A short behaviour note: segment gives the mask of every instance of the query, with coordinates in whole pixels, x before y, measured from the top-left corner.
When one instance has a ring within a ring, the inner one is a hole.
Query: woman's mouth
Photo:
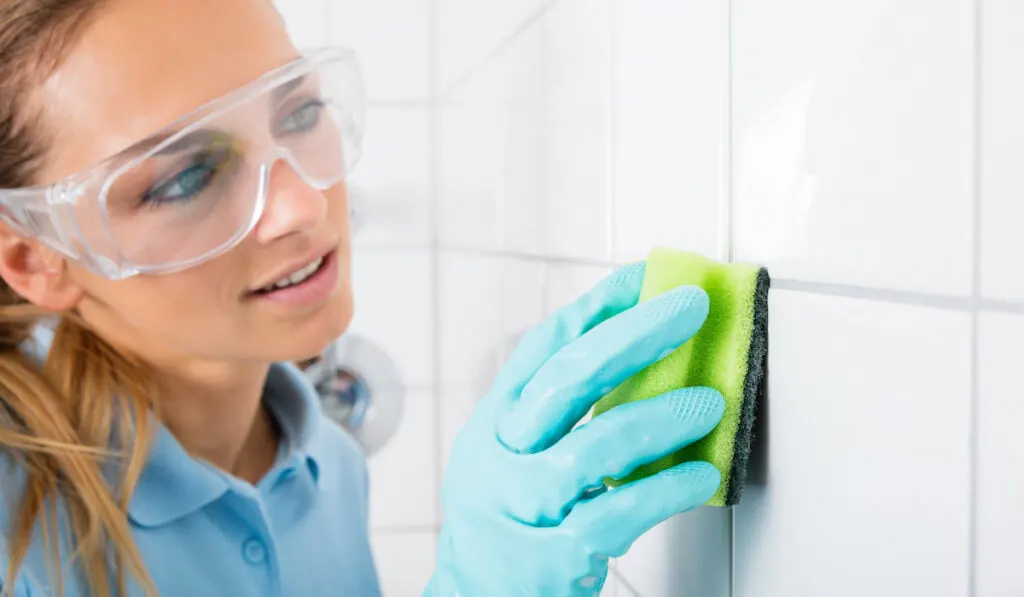
[[[289,306],[310,306],[328,298],[333,292],[337,284],[338,274],[336,251],[332,251],[326,255],[316,259],[300,269],[274,282],[247,294],[247,298],[252,300],[269,301]]]

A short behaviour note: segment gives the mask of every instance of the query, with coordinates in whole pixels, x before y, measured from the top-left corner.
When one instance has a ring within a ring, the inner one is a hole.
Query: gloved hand
[[[683,287],[638,304],[645,265],[626,266],[526,334],[454,442],[442,489],[444,522],[438,547],[437,566],[424,597],[569,597],[598,595],[607,577],[609,557],[622,556],[639,536],[664,519],[704,504],[716,491],[721,479],[719,471],[706,462],[685,463],[656,475],[612,489],[604,489],[603,478],[624,476],[638,466],[675,451],[705,436],[717,425],[724,411],[724,399],[710,388],[691,388],[620,406],[574,429],[595,402],[623,381],[686,342],[703,324],[709,309],[707,293],[696,287]]]

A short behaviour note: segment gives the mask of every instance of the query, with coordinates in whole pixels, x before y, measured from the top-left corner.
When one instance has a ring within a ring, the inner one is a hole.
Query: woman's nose
[[[297,172],[283,159],[274,164],[269,177],[265,209],[254,231],[259,242],[266,243],[291,234],[311,231],[316,228],[325,217],[327,209],[326,198],[321,192],[307,184]]]

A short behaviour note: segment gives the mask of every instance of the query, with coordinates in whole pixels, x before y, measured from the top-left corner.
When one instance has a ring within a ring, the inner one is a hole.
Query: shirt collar
[[[137,484],[129,506],[129,515],[135,523],[144,526],[160,526],[194,512],[217,499],[229,489],[229,482],[222,472],[190,456],[164,425],[157,423],[157,430],[150,456]],[[282,446],[275,469],[298,461],[308,467],[314,483],[318,483],[320,469],[325,457],[325,442],[316,440],[324,422],[319,394],[301,370],[292,363],[276,363],[271,365],[264,388],[263,399],[283,431]],[[53,338],[52,322],[37,327],[22,347],[27,356],[41,364],[45,359]]]
[[[201,461],[191,457],[163,425],[159,425],[158,431],[150,457],[135,490],[129,508],[129,515],[137,525],[149,527],[165,525],[200,509],[221,497],[230,487],[230,482],[224,473]],[[271,365],[265,385],[263,399],[282,430],[282,445],[277,462],[269,474],[277,475],[282,467],[306,465],[315,484],[318,479],[322,455],[316,447],[323,442],[315,441],[321,425],[322,410],[318,393],[297,367],[289,363]]]

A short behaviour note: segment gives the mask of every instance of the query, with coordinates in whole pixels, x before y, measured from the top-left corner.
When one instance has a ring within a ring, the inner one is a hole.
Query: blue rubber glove
[[[685,463],[656,475],[609,490],[601,480],[628,475],[634,468],[675,451],[705,436],[716,426],[724,413],[724,399],[710,388],[690,388],[623,405],[576,427],[595,402],[622,382],[683,344],[702,326],[709,309],[707,293],[696,287],[680,288],[638,304],[645,266],[641,264],[621,268],[582,297],[527,333],[455,441],[441,491],[445,520],[439,542],[436,569],[424,597],[570,597],[599,595],[608,574],[608,558],[622,556],[639,536],[663,520],[703,504],[716,492],[721,479],[719,471],[706,462]]]

